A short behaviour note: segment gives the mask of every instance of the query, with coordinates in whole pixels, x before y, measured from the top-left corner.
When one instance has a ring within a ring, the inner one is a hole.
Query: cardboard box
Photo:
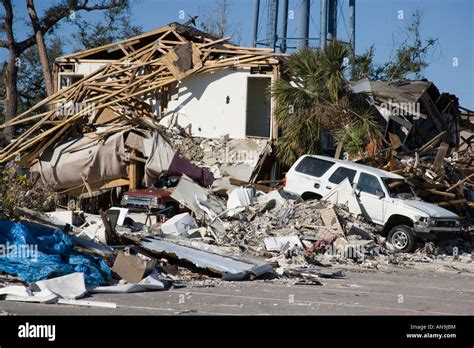
[[[148,258],[144,259],[137,255],[133,255],[124,251],[120,251],[118,255],[112,268],[112,272],[116,274],[116,275],[130,283],[138,283],[152,271],[155,268],[157,260],[153,259]]]

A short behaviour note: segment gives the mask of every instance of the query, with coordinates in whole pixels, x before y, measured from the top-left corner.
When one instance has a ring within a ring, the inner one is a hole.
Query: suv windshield
[[[415,196],[413,191],[406,181],[402,179],[382,178],[382,180],[387,189],[391,198],[414,198]]]

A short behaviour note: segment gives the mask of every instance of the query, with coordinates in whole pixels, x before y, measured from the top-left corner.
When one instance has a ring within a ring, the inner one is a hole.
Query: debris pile
[[[254,185],[234,186],[228,190],[225,198],[200,185],[184,174],[172,193],[172,197],[188,210],[165,221],[156,223],[150,228],[133,220],[126,208],[113,208],[99,216],[85,215],[86,223],[72,216],[72,212],[43,214],[19,209],[24,224],[2,220],[2,243],[40,245],[39,258],[17,258],[14,253],[0,258],[0,269],[5,273],[16,276],[28,285],[10,285],[0,290],[0,297],[6,300],[98,306],[114,308],[115,303],[99,303],[78,299],[94,292],[121,293],[164,290],[197,282],[205,285],[215,284],[217,278],[221,281],[237,281],[263,279],[306,285],[324,285],[324,279],[345,277],[341,267],[360,267],[368,269],[381,269],[397,266],[408,267],[414,263],[432,263],[439,259],[464,263],[472,261],[472,241],[468,239],[453,239],[441,244],[427,243],[413,254],[401,254],[360,215],[349,212],[348,206],[326,200],[304,201],[298,196],[285,191],[260,192]],[[61,221],[66,218],[71,224]],[[341,269],[327,269],[335,266]]]
[[[192,137],[185,133],[176,131],[176,127],[163,131],[175,149],[187,159],[197,166],[208,169],[213,174],[215,179],[220,179],[227,176],[244,181],[250,181],[251,177],[260,157],[265,150],[268,143],[268,139],[229,139],[227,135],[220,138],[212,138]]]
[[[461,237],[437,244],[427,243],[413,254],[401,254],[365,219],[351,183],[347,177],[320,200],[304,200],[299,196],[262,185],[278,183],[278,180],[256,180],[277,167],[271,160],[273,143],[267,139],[229,139],[228,134],[216,139],[192,137],[190,131],[173,122],[164,122],[164,109],[179,82],[189,76],[222,69],[245,68],[268,72],[278,65],[277,54],[265,49],[239,47],[189,27],[173,24],[158,32],[152,40],[138,41],[141,47],[119,46],[124,58],[113,60],[79,81],[59,91],[2,126],[23,126],[25,131],[0,151],[0,165],[13,161],[40,174],[34,182],[16,173],[16,167],[9,166],[3,171],[0,206],[6,214],[0,221],[0,244],[7,248],[0,258],[0,271],[7,274],[4,285],[10,284],[14,275],[22,285],[0,287],[0,297],[6,300],[103,306],[113,308],[114,303],[77,302],[92,292],[120,293],[163,290],[205,280],[239,281],[260,279],[293,280],[298,284],[323,285],[323,279],[345,277],[341,269],[326,271],[330,267],[352,266],[377,269],[414,262],[430,263],[441,259],[472,262],[472,240]],[[452,96],[439,94],[433,85],[418,81],[412,84],[375,84],[375,97],[387,103],[376,105],[386,123],[391,148],[374,158],[364,158],[362,162],[405,176],[421,198],[452,210],[463,217],[467,232],[473,227],[474,173],[471,148],[453,151],[458,142],[447,127],[456,122],[457,112],[453,105],[443,108]],[[68,204],[69,210],[55,211],[55,195],[52,191],[83,199],[91,199],[108,192],[109,201],[92,214],[79,204]],[[400,101],[422,102],[424,108],[407,117],[391,115],[391,97],[398,92]],[[17,247],[31,245],[39,247],[28,257],[19,254]],[[151,92],[157,93],[161,109],[158,113],[148,102]],[[423,132],[423,127],[430,130],[425,135],[434,137],[426,143],[417,133]],[[159,196],[153,190],[165,187],[167,193]],[[119,207],[119,195],[127,203]],[[144,212],[131,212],[145,206]],[[142,180],[145,189],[138,191]],[[164,210],[174,211],[165,217]],[[39,178],[48,190],[38,184]]]
[[[414,189],[417,196],[428,202],[436,204],[453,212],[464,218],[464,228],[470,231],[474,217],[474,168],[472,164],[473,153],[470,148],[460,151],[456,151],[441,140],[445,132],[439,134],[415,151],[406,151],[399,149],[399,152],[395,151],[401,145],[396,142],[392,143],[391,150],[387,155],[363,159],[360,162],[404,176]]]

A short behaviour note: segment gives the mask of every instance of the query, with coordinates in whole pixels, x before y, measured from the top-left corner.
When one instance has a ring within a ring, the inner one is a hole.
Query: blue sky
[[[419,7],[423,13],[423,22],[422,33],[424,37],[439,38],[439,44],[431,57],[431,65],[424,71],[424,76],[435,83],[441,91],[455,94],[459,97],[461,105],[474,110],[474,1],[470,0],[356,0],[356,53],[362,53],[374,43],[375,49],[375,64],[382,64],[388,60],[395,44],[403,40],[403,29],[407,24],[412,13]],[[216,0],[131,0],[134,23],[143,26],[144,32],[174,21],[183,22],[181,15],[198,15],[204,11],[210,12]],[[230,20],[241,28],[241,45],[249,45],[251,41],[251,31],[253,12],[253,0],[231,0]],[[15,27],[18,40],[24,38],[30,29],[27,20],[26,7],[23,0],[14,0],[16,20]],[[339,0],[338,31],[338,38],[348,40],[348,0]],[[320,0],[311,0],[310,37],[319,36]],[[296,37],[299,0],[289,0],[289,10],[294,12],[294,19],[289,19],[288,37]],[[70,36],[74,29],[73,25],[63,24],[58,32],[66,44],[66,53],[70,53],[73,46],[69,40]],[[39,12],[55,1],[35,0]],[[259,39],[265,37],[265,23],[260,23],[259,28]],[[83,14],[89,19],[99,19],[100,13]],[[0,49],[0,61],[5,60],[8,52],[4,49]],[[261,0],[261,14],[264,10],[266,0]],[[403,11],[403,19],[400,19],[400,11]],[[0,5],[0,14],[4,10]]]

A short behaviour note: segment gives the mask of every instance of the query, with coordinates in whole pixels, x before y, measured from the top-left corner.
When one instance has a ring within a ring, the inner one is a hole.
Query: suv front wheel
[[[414,251],[416,247],[416,243],[414,234],[413,230],[410,226],[404,225],[399,225],[392,228],[389,233],[387,238],[390,243],[400,252],[405,252],[409,253]]]

